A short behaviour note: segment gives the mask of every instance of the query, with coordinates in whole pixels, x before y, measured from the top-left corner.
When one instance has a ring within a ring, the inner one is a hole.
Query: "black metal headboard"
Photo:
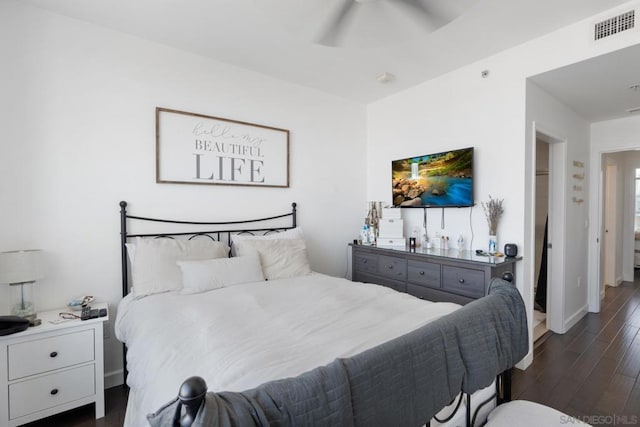
[[[161,237],[186,236],[194,237],[204,235],[208,236],[215,240],[220,241],[225,238],[227,243],[231,247],[231,235],[247,233],[253,234],[258,233],[266,234],[295,228],[297,224],[297,206],[295,202],[291,204],[292,210],[285,214],[268,217],[245,220],[217,222],[185,221],[136,216],[131,215],[127,213],[127,201],[120,201],[121,239],[122,287],[122,297],[126,296],[129,292],[129,274],[126,244],[129,238],[140,237]],[[210,226],[214,229],[204,230],[182,230],[168,232],[146,233],[129,233],[127,226],[129,221],[136,221],[171,224],[185,226]],[[275,225],[278,219],[291,218],[290,225]]]

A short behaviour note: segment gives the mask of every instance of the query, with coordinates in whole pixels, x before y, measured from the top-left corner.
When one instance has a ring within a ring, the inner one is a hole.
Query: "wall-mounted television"
[[[474,147],[448,151],[396,160],[392,162],[393,207],[468,207],[474,205],[473,190],[473,167]]]

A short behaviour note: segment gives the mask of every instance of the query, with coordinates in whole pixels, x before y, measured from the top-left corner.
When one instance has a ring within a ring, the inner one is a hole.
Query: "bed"
[[[204,379],[209,390],[224,391],[238,396],[246,390],[257,390],[278,380],[295,379],[340,360],[350,360],[417,331],[459,309],[457,304],[424,301],[377,285],[358,283],[313,272],[305,265],[306,249],[296,217],[296,205],[286,214],[251,220],[216,222],[175,221],[128,215],[126,202],[121,202],[121,223],[123,299],[118,308],[115,334],[126,346],[126,381],[130,389],[125,425],[136,426],[146,424],[146,416],[172,401],[186,378],[196,375]],[[442,418],[459,406],[469,408],[454,414],[453,425],[465,424],[473,406],[478,407],[493,396],[496,386],[487,382],[473,399],[462,395],[441,413]],[[132,232],[129,225],[134,221],[161,225],[162,231]],[[166,254],[167,247],[179,246],[183,251],[172,265],[172,258]],[[503,396],[508,395],[508,381],[499,382]],[[189,228],[177,232],[166,228],[177,226]],[[159,262],[158,251],[165,257]],[[180,286],[171,284],[181,280]]]

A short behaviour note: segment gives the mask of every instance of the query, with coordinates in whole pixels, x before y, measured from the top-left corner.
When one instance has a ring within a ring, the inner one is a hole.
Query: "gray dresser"
[[[418,249],[414,252],[403,248],[382,248],[352,244],[352,280],[383,285],[402,292],[406,292],[417,297],[433,301],[446,301],[464,304],[486,295],[490,279],[494,277],[501,277],[504,272],[511,272],[515,275],[515,264],[521,257],[512,258],[479,256],[473,252],[451,249],[447,251]]]

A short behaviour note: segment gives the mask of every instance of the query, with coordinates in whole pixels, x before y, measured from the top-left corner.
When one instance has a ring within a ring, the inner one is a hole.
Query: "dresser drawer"
[[[442,266],[442,288],[443,290],[474,298],[478,298],[484,296],[485,292],[484,273],[482,270],[478,270],[463,268],[448,266]]]
[[[93,363],[84,366],[16,383],[9,386],[9,418],[13,419],[90,396],[95,395],[95,369]]]
[[[457,304],[464,305],[475,300],[476,299],[448,292],[446,292],[436,289],[417,285],[407,284],[407,292],[412,295],[421,299],[437,302],[452,302]]]
[[[364,253],[357,253],[354,258],[354,269],[357,271],[371,273],[376,273],[377,269],[378,260],[378,256],[370,254]]]
[[[408,282],[419,285],[435,288],[440,288],[440,280],[441,276],[440,269],[440,265],[434,263],[412,260],[408,260]]]
[[[28,341],[8,346],[8,373],[9,381],[35,374],[42,373],[94,360],[94,331],[92,329]]]
[[[378,259],[377,273],[382,276],[396,280],[405,281],[407,276],[407,263],[406,259],[396,257],[386,256],[379,256]]]

